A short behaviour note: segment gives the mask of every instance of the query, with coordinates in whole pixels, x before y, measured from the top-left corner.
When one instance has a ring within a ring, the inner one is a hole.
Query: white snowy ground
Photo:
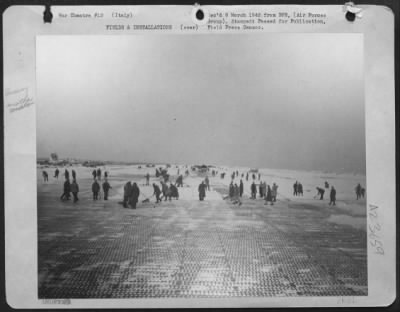
[[[355,187],[359,183],[366,188],[366,175],[326,173],[315,171],[300,171],[277,169],[260,169],[261,177],[259,181],[256,173],[256,183],[264,181],[271,186],[275,182],[278,186],[278,200],[284,200],[288,202],[327,207],[334,212],[328,220],[330,222],[349,225],[356,228],[366,229],[366,199],[356,200]],[[110,182],[113,188],[110,194],[110,199],[123,199],[123,185],[128,181],[136,182],[139,186],[141,193],[139,201],[152,196],[153,192],[152,183],[161,181],[161,178],[155,178],[155,168],[148,168],[143,164],[139,170],[139,165],[124,166],[118,165],[102,167],[102,172],[108,170]],[[218,174],[213,178],[210,171],[208,175],[212,186],[206,196],[207,200],[223,200],[223,195],[212,188],[228,189],[232,172],[238,170],[240,175],[233,182],[239,184],[243,172],[244,196],[250,197],[250,186],[252,182],[252,173],[249,174],[249,181],[245,180],[246,172],[251,168],[237,167],[216,167]],[[180,199],[191,200],[198,200],[198,186],[204,178],[205,174],[199,175],[188,167],[190,175],[185,177],[186,166],[173,165],[168,170],[170,181],[174,182],[178,175],[178,169],[184,176],[184,187],[179,188]],[[336,206],[328,206],[330,189],[325,189],[324,201],[315,198],[317,186],[324,188],[325,181],[336,188]],[[73,168],[77,173],[78,183],[84,178],[90,180],[93,168],[79,166],[67,167],[70,172]],[[293,185],[297,180],[303,184],[303,197],[293,196]],[[55,168],[42,168],[49,173],[49,179],[53,178]],[[145,186],[145,176],[148,172],[151,177],[149,186]],[[38,183],[42,183],[41,168],[38,167]],[[65,168],[60,167],[60,182],[63,181],[63,173]],[[224,179],[220,178],[220,172],[227,172]],[[155,167],[165,167],[160,164]]]

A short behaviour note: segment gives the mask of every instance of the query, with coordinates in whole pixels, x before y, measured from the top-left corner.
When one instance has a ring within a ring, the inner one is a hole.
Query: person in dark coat
[[[333,185],[331,188],[330,197],[330,201],[329,205],[333,204],[331,205],[335,206],[336,204],[336,191]]]
[[[160,189],[159,186],[154,183],[153,182],[153,187],[154,191],[153,195],[157,196],[156,197],[156,203],[162,202],[161,201],[160,197],[161,191]]]
[[[173,184],[171,184],[169,188],[170,193],[170,197],[174,198],[178,200],[179,198],[179,192],[177,186],[176,186]]]
[[[73,195],[73,201],[74,203],[78,201],[79,200],[78,197],[79,187],[75,179],[74,179],[72,183],[71,184],[70,188]]]
[[[163,176],[165,184],[166,183],[170,180],[169,179],[170,175],[168,173],[164,173]]]
[[[252,179],[255,180],[256,179],[256,175],[253,173],[252,175]]]
[[[64,173],[65,179],[69,179],[69,172],[66,168]]]
[[[129,199],[131,195],[132,189],[132,185],[130,181],[129,181],[124,185],[124,189],[123,204],[124,208],[128,208],[127,204],[128,204]]]
[[[134,182],[132,186],[132,191],[130,199],[130,204],[133,209],[136,209],[136,207],[140,193],[140,190],[136,183]]]
[[[361,188],[361,195],[364,199],[365,195],[365,188]]]
[[[166,183],[162,181],[159,183],[161,183],[162,195],[163,193],[162,200],[163,198],[165,202],[166,201],[168,196],[168,187]]]
[[[145,177],[146,179],[146,186],[150,185],[149,184],[150,179],[150,175],[148,172]]]
[[[59,170],[60,169],[56,168],[54,177],[58,179],[59,174]]]
[[[181,175],[179,175],[176,181],[176,186],[179,187],[183,187],[183,176]]]
[[[108,200],[108,193],[111,188],[112,188],[106,178],[105,181],[102,185],[103,190],[104,194],[104,200]]]
[[[256,198],[257,190],[257,188],[255,183],[253,180],[253,183],[251,185],[251,198],[254,199]]]
[[[208,192],[210,189],[209,179],[207,175],[205,178],[205,182]]]
[[[296,196],[298,195],[298,182],[296,181],[293,186],[293,195]]]
[[[266,204],[269,202],[270,202],[272,206],[273,204],[272,191],[270,186],[268,184],[267,187],[267,193],[265,198]]]
[[[278,185],[274,182],[272,186],[271,193],[272,197],[272,201],[275,202],[276,202],[277,193]]]
[[[166,200],[167,198],[170,202],[171,200],[172,195],[171,184],[172,186],[171,182],[168,186],[166,183],[167,188],[166,189]]]
[[[97,174],[95,168],[92,172],[93,179],[96,179]]]
[[[242,197],[244,189],[244,187],[242,179],[240,180],[239,189],[239,196]]]
[[[355,189],[356,193],[356,199],[358,200],[361,196],[361,188],[362,188],[360,184],[358,184]]]
[[[96,173],[99,180],[101,180],[101,173],[102,173],[100,168],[98,168]]]
[[[72,175],[72,179],[75,180],[76,180],[76,174],[75,170],[72,169],[71,173]]]
[[[239,187],[235,182],[234,189],[234,198],[235,202],[233,203],[240,203],[241,205],[240,196],[240,191]]]
[[[47,171],[43,171],[42,174],[44,181],[45,182],[49,181],[48,180],[48,175]]]
[[[62,200],[69,200],[70,198],[70,194],[71,190],[70,185],[71,187],[69,179],[66,179],[66,181],[64,183],[63,193],[60,198]]]
[[[234,188],[233,181],[232,181],[229,186],[229,197],[231,200],[234,196]]]
[[[248,181],[249,175],[247,171],[246,176],[246,181]]]
[[[259,195],[261,199],[263,196],[263,184],[262,181],[259,185]]]
[[[325,188],[328,189],[329,188],[329,184],[326,180],[325,182]]]
[[[206,196],[206,184],[202,181],[198,188],[199,196],[199,200],[202,201],[203,201]]]
[[[298,195],[301,196],[299,195],[303,196],[303,187],[301,183],[298,183],[297,187],[298,191]]]
[[[100,189],[100,186],[98,182],[96,181],[98,180],[94,180],[93,184],[92,184],[93,200],[98,200],[99,193]]]
[[[105,171],[104,174],[105,179],[109,178],[108,177],[108,171]]]
[[[317,192],[317,197],[318,195],[320,196],[320,200],[323,200],[323,198],[325,191],[323,188],[317,187],[316,186]]]

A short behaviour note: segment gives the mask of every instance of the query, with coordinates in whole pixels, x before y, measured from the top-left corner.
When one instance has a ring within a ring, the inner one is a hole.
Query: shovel
[[[149,197],[144,199],[143,201],[142,199],[142,203],[146,203],[150,202],[150,198],[151,198],[155,195],[154,194]]]

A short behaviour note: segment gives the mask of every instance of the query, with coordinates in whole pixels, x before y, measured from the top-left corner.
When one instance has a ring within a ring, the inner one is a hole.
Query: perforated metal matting
[[[39,298],[152,298],[175,297],[188,298],[211,297],[328,296],[348,296],[367,295],[367,265],[365,232],[345,226],[336,225],[326,222],[326,213],[320,209],[282,202],[278,202],[273,206],[264,206],[263,201],[245,199],[240,207],[224,201],[180,201],[164,202],[155,208],[151,205],[136,210],[124,209],[115,202],[81,200],[79,204],[61,203],[51,198],[49,193],[42,193],[39,198],[38,218],[39,236],[38,256],[39,284]]]

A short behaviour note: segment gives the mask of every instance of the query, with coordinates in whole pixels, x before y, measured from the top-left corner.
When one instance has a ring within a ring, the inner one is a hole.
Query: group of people
[[[273,183],[272,187],[265,182],[260,182],[257,189],[257,184],[256,184],[254,180],[250,187],[251,199],[257,199],[257,190],[260,198],[264,198],[266,203],[270,202],[272,206],[274,202],[276,202],[278,186],[276,183]],[[239,185],[232,180],[229,186],[228,197],[235,202],[241,204],[240,198],[242,198],[244,191],[244,184],[242,179],[240,179]]]
[[[70,182],[70,176],[69,172],[66,168],[64,172],[65,181],[63,185],[63,192],[60,198],[63,202],[71,199],[71,192],[73,196],[73,201],[74,203],[78,201],[79,186],[77,182],[77,178],[76,171],[72,169],[71,172],[72,178],[72,182]],[[104,200],[108,200],[109,191],[112,187],[107,180],[107,172],[105,172],[105,178],[103,183],[101,187],[97,179],[97,178],[101,179],[101,169],[94,170],[92,174],[94,178],[91,189],[93,196],[93,200],[100,200],[100,191],[102,186],[104,197],[103,195]],[[59,174],[60,172],[58,168],[56,168],[54,177],[58,179]]]
[[[259,187],[259,194],[260,198],[264,198],[267,204],[269,201],[272,206],[276,201],[278,186],[275,182],[273,183],[272,187],[265,182],[260,182]],[[257,195],[257,186],[255,182],[253,181],[251,185],[251,197],[252,199],[256,199]]]
[[[361,198],[362,196],[364,199],[365,193],[365,188],[364,188],[359,184],[355,187],[356,197],[357,200]],[[336,190],[334,186],[331,186],[330,193],[330,201],[329,205],[336,205]],[[317,193],[314,197],[314,198],[319,196],[319,200],[323,200],[325,192],[324,188],[320,187],[316,187]],[[329,189],[329,184],[326,180],[325,182],[325,188],[328,189]]]
[[[336,190],[333,185],[332,187],[331,185],[330,196],[330,200],[329,205],[336,205]],[[319,196],[320,198],[318,199],[322,200],[324,200],[323,199],[325,192],[324,188],[320,187],[316,187],[317,193],[314,197],[314,198]],[[325,183],[325,188],[329,188],[329,183],[328,185],[326,181]]]
[[[300,182],[296,181],[293,186],[293,195],[296,196],[303,196],[303,186]]]
[[[101,199],[100,196],[100,185],[97,179],[94,179],[94,181],[92,184],[92,186],[93,200],[97,200]],[[108,200],[108,194],[110,189],[112,188],[107,179],[105,179],[102,185],[103,192],[104,196],[103,195],[104,200]]]
[[[100,168],[96,169],[98,170],[94,169],[92,172],[93,179],[96,180],[96,179],[101,180],[102,174],[102,172]],[[108,172],[106,171],[105,170],[104,175],[105,179],[109,178],[108,177]]]
[[[163,198],[165,202],[167,199],[171,200],[172,198],[179,199],[179,192],[176,184],[171,183],[167,184],[166,182],[161,181],[161,191],[163,196],[160,198],[160,202]],[[154,187],[154,186],[155,182],[153,185],[153,189]]]
[[[199,198],[200,201],[203,201],[206,196],[207,185],[205,181],[203,181],[199,184],[198,188]]]
[[[71,184],[68,176],[65,181],[63,187],[63,192],[60,198],[62,201],[69,200],[70,200],[71,196],[71,192],[73,196],[73,201],[74,203],[78,201],[79,200],[78,195],[79,190],[79,186],[75,178],[72,182]]]
[[[47,171],[46,170],[42,170],[42,176],[44,180],[44,182],[48,182],[49,175]],[[58,168],[56,168],[54,174],[54,178],[58,179],[59,175],[60,172]],[[68,169],[65,169],[64,175],[65,179],[69,179],[70,174],[69,173]],[[72,169],[71,173],[73,181],[74,180],[76,179],[76,174],[75,170]]]
[[[133,182],[128,181],[124,186],[123,202],[122,203],[124,207],[124,208],[128,208],[128,205],[132,207],[132,209],[136,209],[136,205],[137,205],[140,193],[140,190],[136,182],[131,183]]]
[[[365,194],[365,188],[362,187],[360,183],[356,186],[355,190],[356,194],[356,198],[357,200],[361,198],[361,197],[364,198]]]
[[[175,184],[161,180],[161,187],[155,183],[152,184],[153,188],[153,194],[156,198],[156,203],[173,199],[171,198],[179,199],[179,194],[178,187],[183,187],[183,176],[181,173],[177,178]],[[275,182],[272,187],[262,180],[259,184],[255,184],[256,176],[253,172],[253,181],[250,187],[251,198],[256,200],[257,196],[272,204],[276,201],[278,186]],[[72,181],[70,183],[70,172],[66,168],[64,172],[65,181],[63,187],[63,192],[60,198],[63,201],[70,200],[72,195],[74,204],[78,199],[79,187],[75,170],[71,169]],[[92,186],[93,200],[101,200],[100,191],[102,188],[104,194],[103,199],[108,200],[109,192],[112,188],[107,180],[108,174],[106,170],[104,173],[104,182],[100,184],[102,173],[100,168],[92,171],[93,180]],[[123,206],[127,208],[128,205],[135,209],[139,200],[140,190],[137,182],[127,182],[124,187]],[[233,179],[229,186],[229,198],[241,204],[240,198],[243,196],[244,190],[243,178],[237,184]],[[317,193],[314,198],[319,197],[320,201],[324,199],[325,189],[330,189],[330,200],[329,205],[336,205],[336,190],[334,186],[330,186],[326,180],[323,187],[316,187]],[[202,202],[206,196],[206,191],[210,189],[210,181],[207,175],[198,187],[199,199]],[[303,185],[297,180],[293,186],[293,196],[303,196]],[[355,189],[357,200],[365,197],[365,189],[359,183]],[[47,171],[43,170],[42,175],[45,182],[47,182],[49,178]],[[59,178],[60,170],[56,168],[54,174],[54,178]],[[146,177],[146,185],[150,185],[150,176],[147,172]],[[240,172],[234,171],[231,177],[238,177]],[[164,175],[158,175],[165,177],[165,173],[160,170]],[[249,175],[247,171],[246,178],[247,180]],[[244,178],[243,172],[241,177]],[[258,176],[260,180],[260,173]]]
[[[79,186],[75,178],[72,182],[71,184],[69,178],[66,178],[63,188],[63,192],[60,198],[62,201],[69,200],[70,200],[71,194],[72,192],[73,197],[73,201],[74,203],[78,201]],[[98,181],[96,179],[92,184],[92,186],[93,200],[97,200],[101,199],[100,196],[100,185]],[[108,197],[109,191],[112,187],[111,186],[107,180],[105,180],[102,185],[103,193],[104,194],[103,199],[108,201]]]
[[[233,181],[230,183],[229,188],[229,197],[232,199],[240,200],[241,199],[239,198],[243,196],[244,188],[243,182],[241,178],[238,186],[236,182],[234,185]]]
[[[155,196],[156,200],[156,204],[164,201],[173,199],[171,198],[179,199],[179,192],[177,186],[173,183],[161,181],[161,187],[156,183],[152,184],[153,188],[153,192],[152,196]],[[137,204],[139,200],[140,193],[140,189],[136,182],[132,182],[128,181],[124,186],[123,205],[127,209],[129,205],[134,209],[136,209]],[[143,201],[149,201],[149,198],[147,198]]]

